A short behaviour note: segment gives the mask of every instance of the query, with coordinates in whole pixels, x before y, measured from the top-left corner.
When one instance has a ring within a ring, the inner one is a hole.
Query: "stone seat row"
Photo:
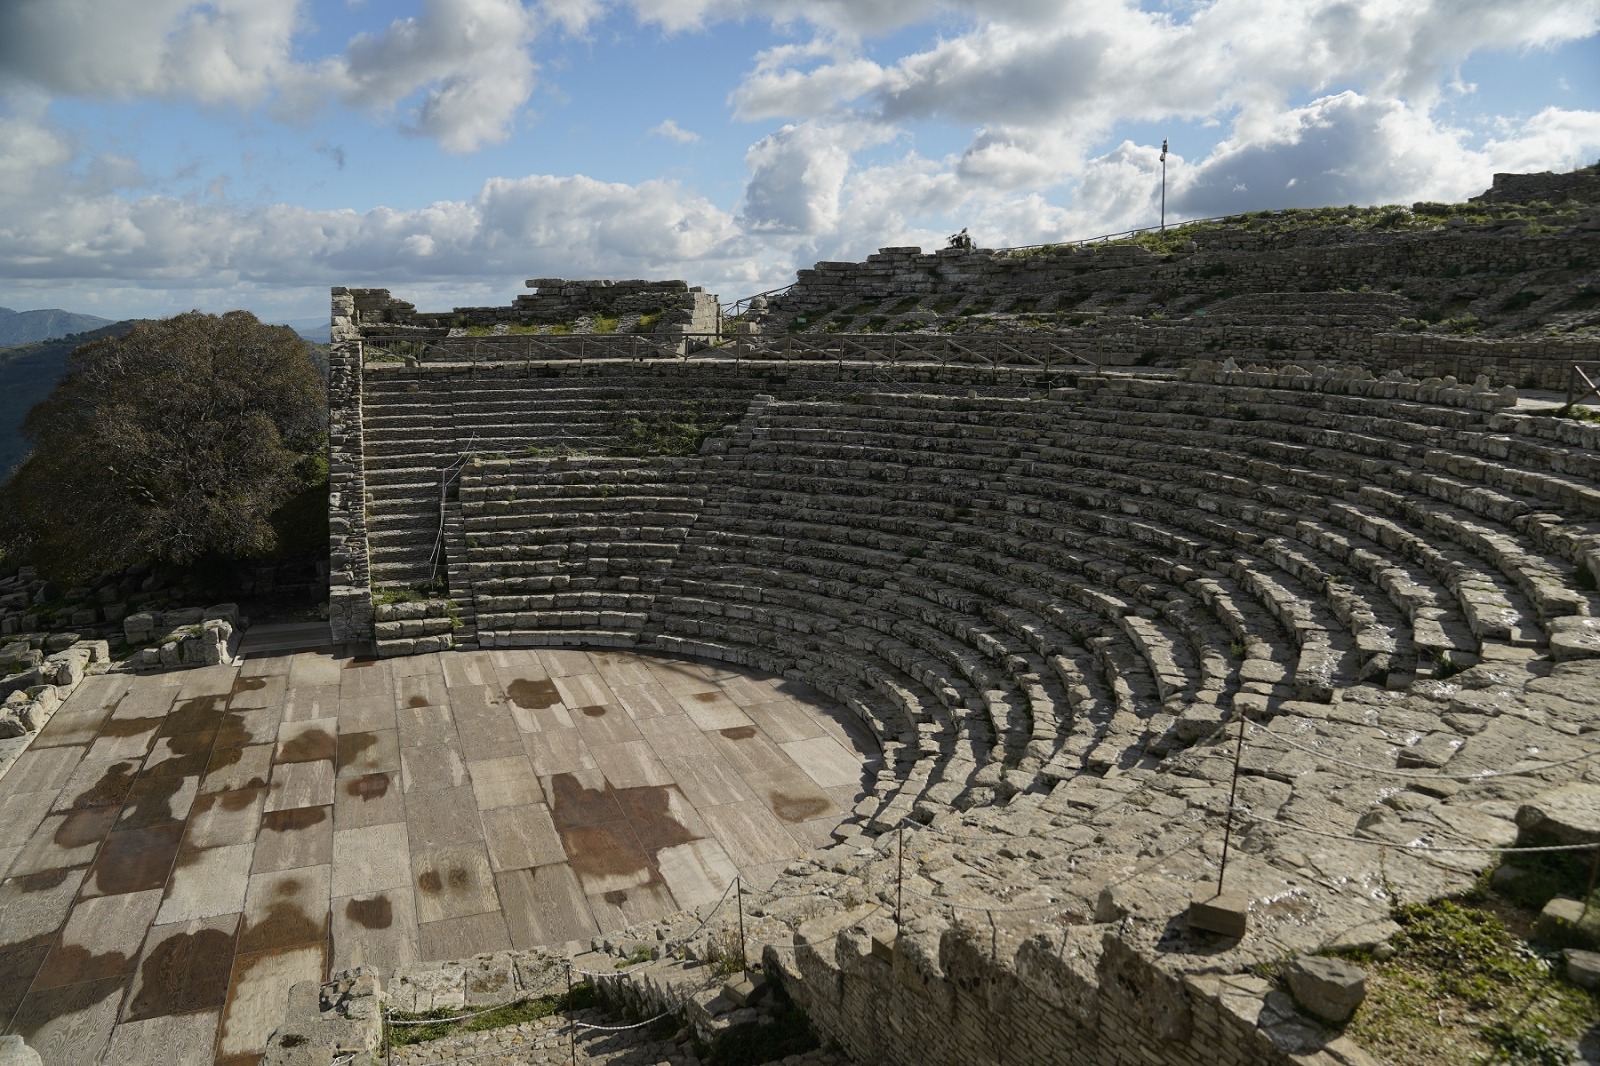
[[[791,453],[787,453],[786,458],[786,464],[792,469],[795,463],[794,455]],[[887,490],[876,490],[879,491],[888,491],[888,493],[894,493],[897,488],[892,487]]]
[[[1082,434],[1075,434],[1074,437],[1074,453],[1081,453],[1087,449],[1082,447],[1084,446],[1086,441],[1082,439]],[[1219,450],[1210,450],[1210,455],[1214,456],[1219,455]],[[1162,445],[1163,450],[1173,447],[1173,445]],[[1198,464],[1194,464],[1194,469],[1203,469],[1203,467]],[[1186,450],[1193,451],[1198,451],[1194,448],[1186,448]],[[1533,584],[1548,584],[1550,583],[1530,583]],[[1178,445],[1178,447],[1184,447],[1184,445]],[[1560,612],[1560,607],[1556,609]]]

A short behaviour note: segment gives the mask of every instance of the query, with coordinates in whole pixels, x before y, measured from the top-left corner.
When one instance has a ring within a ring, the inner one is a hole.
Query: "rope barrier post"
[[[575,1017],[570,1017],[573,1010],[572,995],[573,986],[571,961],[567,959],[566,966],[567,1000],[567,1007],[569,1014],[569,1039],[570,1059],[572,1066],[576,1066],[576,1042],[577,1022]]]
[[[742,876],[737,876],[735,882],[736,887],[740,949],[741,957],[741,969],[748,978],[748,956],[746,946],[742,897]]]
[[[1600,878],[1600,848],[1592,852],[1591,870],[1584,898],[1582,916],[1586,916],[1591,905],[1591,901],[1594,894],[1597,882]]]
[[[390,1024],[392,1011],[386,1007],[383,1013],[383,1028],[382,1033],[384,1052],[384,1058],[386,1066],[392,1063],[392,1033]]]
[[[903,820],[898,827],[898,852],[897,875],[897,886],[895,919],[898,931],[902,921],[903,903],[904,838],[904,825]]]
[[[1232,780],[1225,823],[1224,841],[1219,866],[1218,886],[1217,891],[1220,896],[1222,892],[1234,818],[1235,804],[1245,730],[1245,715],[1241,708],[1235,707],[1235,711],[1238,715],[1239,725],[1232,774]]]

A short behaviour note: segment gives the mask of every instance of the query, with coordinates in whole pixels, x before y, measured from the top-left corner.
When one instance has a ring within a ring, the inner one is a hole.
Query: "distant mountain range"
[[[113,320],[51,308],[20,312],[0,306],[0,348],[10,347],[44,341],[94,330],[113,324]]]
[[[277,320],[273,323],[286,325],[293,329],[303,338],[314,343],[327,344],[330,340],[330,322],[327,316],[312,318],[288,320]]]
[[[8,478],[13,468],[27,455],[28,447],[20,433],[21,423],[32,406],[45,398],[66,372],[67,356],[78,346],[110,336],[121,336],[142,320],[116,321],[54,309],[20,312],[0,307],[0,483]],[[329,337],[328,320],[306,318],[277,323],[289,326],[307,341],[327,345]],[[326,351],[312,350],[313,363],[326,375]]]
[[[77,347],[105,337],[120,336],[137,324],[138,319],[108,323],[95,329],[17,346],[0,349],[0,480],[8,478],[12,469],[29,451],[20,433],[21,423],[32,406],[45,398],[66,372],[67,356]],[[71,318],[93,318],[56,312]],[[0,327],[9,320],[0,317]]]

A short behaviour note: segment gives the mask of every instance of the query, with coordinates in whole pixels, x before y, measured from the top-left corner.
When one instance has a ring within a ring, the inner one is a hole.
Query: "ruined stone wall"
[[[1499,173],[1494,174],[1491,190],[1472,198],[1472,202],[1492,202],[1525,203],[1539,201],[1559,202],[1570,199],[1592,201],[1600,198],[1600,164],[1568,173],[1519,174]]]
[[[680,280],[658,281],[632,280],[575,280],[544,278],[525,282],[532,292],[517,296],[508,306],[458,307],[446,312],[419,312],[408,302],[386,297],[384,305],[362,322],[369,327],[382,324],[431,329],[570,324],[586,317],[659,315],[654,332],[716,332],[721,320],[716,296]]]
[[[1439,230],[1389,233],[1326,227],[1263,234],[1244,227],[1198,227],[1185,248],[1165,255],[1132,243],[1065,245],[1018,252],[946,249],[924,255],[919,248],[884,248],[861,263],[825,262],[798,272],[796,285],[769,303],[779,316],[808,315],[862,301],[946,294],[992,299],[1024,295],[1055,297],[1047,310],[1066,310],[1100,294],[1204,297],[1214,300],[1238,293],[1357,289],[1364,285],[1376,290],[1414,293],[1413,303],[1439,289],[1476,288],[1483,278],[1541,270],[1559,270],[1592,256],[1593,234],[1587,229],[1517,240],[1504,239],[1511,227],[1448,225]]]
[[[1131,942],[1101,926],[1042,930],[1020,939],[1009,930],[945,928],[921,934],[870,936],[856,929],[795,951],[768,951],[764,961],[824,1038],[839,1043],[857,1062],[906,1066],[1289,1066],[1319,1066],[1341,1062],[1370,1062],[1360,1051],[1296,1013],[1287,1002],[1273,1004],[1269,982],[1248,976],[1195,975],[1166,970],[1148,944]]]
[[[365,480],[363,464],[361,323],[364,316],[380,318],[392,309],[387,290],[332,289],[328,398],[329,426],[329,478],[330,566],[329,617],[334,643],[364,647],[372,642],[373,618],[366,537]]]

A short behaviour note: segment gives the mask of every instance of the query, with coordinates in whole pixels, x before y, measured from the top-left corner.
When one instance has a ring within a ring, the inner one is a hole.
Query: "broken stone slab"
[[[1337,1023],[1347,1020],[1364,999],[1366,974],[1361,968],[1345,960],[1316,956],[1299,956],[1290,962],[1285,973],[1294,999],[1308,1012],[1326,1021]]]
[[[1547,627],[1550,656],[1557,662],[1600,657],[1600,618],[1585,616],[1568,616],[1552,619]]]
[[[382,997],[375,974],[364,967],[339,973],[325,985],[314,981],[299,982],[290,987],[284,1021],[271,1035],[262,1063],[266,1066],[330,1066],[337,1062],[366,1061],[382,1044]]]
[[[1600,844],[1600,785],[1577,782],[1541,794],[1518,808],[1514,819],[1522,834],[1539,840],[1550,839],[1565,845]]]

